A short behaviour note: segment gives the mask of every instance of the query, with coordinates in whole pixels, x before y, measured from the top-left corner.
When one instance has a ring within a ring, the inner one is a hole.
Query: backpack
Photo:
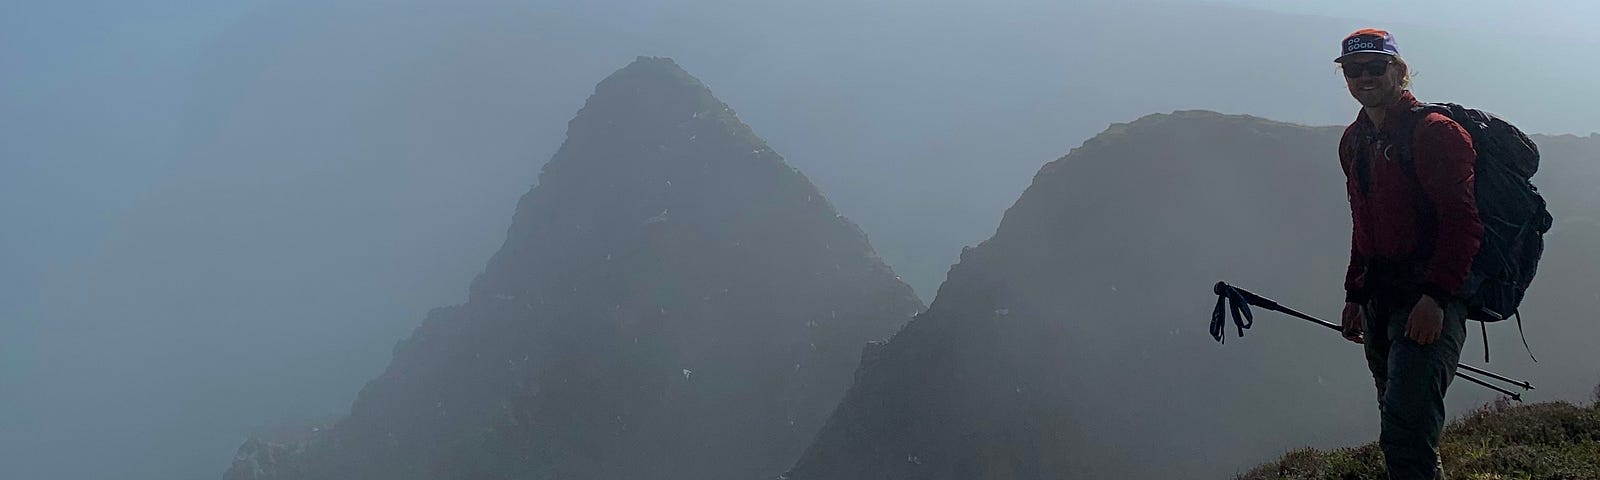
[[[1422,104],[1412,109],[1419,120],[1428,113],[1441,113],[1458,123],[1470,134],[1477,154],[1475,166],[1475,193],[1478,212],[1484,228],[1484,237],[1465,285],[1468,319],[1494,323],[1516,315],[1520,332],[1522,323],[1518,308],[1537,271],[1537,264],[1544,250],[1543,236],[1554,224],[1545,201],[1531,181],[1539,166],[1539,151],[1534,142],[1514,125],[1489,113],[1450,103]],[[1407,144],[1400,156],[1401,167],[1420,190],[1413,157]],[[1425,196],[1417,195],[1421,202],[1426,202]]]

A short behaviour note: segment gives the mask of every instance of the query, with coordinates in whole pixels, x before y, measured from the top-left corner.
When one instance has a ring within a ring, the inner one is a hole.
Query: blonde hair
[[[1399,66],[1403,69],[1402,77],[1400,83],[1402,90],[1409,90],[1412,83],[1412,72],[1409,66],[1403,58],[1403,57],[1396,55],[1393,59],[1393,63]]]

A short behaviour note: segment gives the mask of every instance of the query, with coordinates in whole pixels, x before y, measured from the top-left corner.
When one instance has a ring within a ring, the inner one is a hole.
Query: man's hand
[[[1439,338],[1442,331],[1444,314],[1443,309],[1435,299],[1427,295],[1423,295],[1419,300],[1410,313],[1406,328],[1406,336],[1417,343],[1423,345],[1431,344]]]
[[[1364,343],[1363,330],[1363,319],[1362,306],[1357,303],[1346,303],[1341,316],[1342,322],[1342,334],[1346,339],[1358,344]]]

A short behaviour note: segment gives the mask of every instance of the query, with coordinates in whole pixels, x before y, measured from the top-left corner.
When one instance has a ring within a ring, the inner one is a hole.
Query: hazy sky
[[[1487,35],[1513,32],[1519,36],[1552,36],[1588,42],[1600,42],[1600,31],[1595,28],[1600,15],[1600,3],[1583,0],[1533,0],[1512,2],[1492,0],[1416,0],[1400,2],[1367,0],[1331,2],[1315,0],[1212,0],[1217,3],[1243,6],[1284,12],[1370,20],[1388,25],[1418,25],[1447,28],[1480,29]]]
[[[82,252],[111,225],[116,215],[163,178],[177,140],[193,63],[206,44],[252,8],[274,2],[263,0],[241,0],[200,2],[40,1],[0,0],[0,152],[4,173],[0,181],[0,220],[12,226],[0,240],[0,263],[7,273],[0,281],[0,313],[20,312],[36,298],[42,280],[71,260],[27,253],[38,248]],[[1584,43],[1600,42],[1600,4],[1581,0],[1510,2],[1483,0],[1393,2],[1381,1],[1324,2],[1309,0],[1211,0],[1218,3],[1287,12],[1446,27],[1482,28],[1486,32],[1513,32],[1518,36],[1557,36]],[[1600,121],[1588,125],[1574,124],[1556,128],[1555,132],[1585,133],[1600,129]],[[46,201],[52,206],[52,215],[42,219],[34,206]],[[1410,45],[1406,31],[1398,30],[1402,46]]]
[[[1057,25],[1097,28],[1065,2],[1026,0],[977,8],[959,2],[700,2],[547,1],[40,1],[0,0],[0,478],[216,478],[242,430],[278,417],[336,414],[387,360],[388,348],[432,307],[462,300],[469,280],[502,238],[515,201],[559,144],[566,122],[598,80],[639,54],[670,55],[702,79],[870,234],[878,249],[927,299],[961,246],[985,239],[1035,170],[1109,124],[1176,108],[1210,108],[1320,125],[1346,121],[1354,111],[1330,63],[1338,36],[1361,25],[1394,26],[1427,94],[1487,106],[1537,133],[1600,132],[1600,98],[1589,89],[1600,68],[1600,6],[1590,2],[1338,2],[1243,0],[1212,2],[1323,17],[1288,17],[1233,11],[1207,13],[1244,39],[1221,41],[1214,57],[1191,55],[1201,39],[1162,38],[1163,31],[1205,31],[1168,7],[1202,2],[1116,2],[1093,40],[1121,50],[1082,52]],[[1288,36],[1285,17],[1311,26],[1302,37]],[[91,459],[78,448],[115,450]]]
[[[24,328],[43,289],[91,252],[123,213],[163,180],[176,150],[192,68],[199,51],[245,10],[246,2],[156,2],[78,1],[53,2],[0,0],[0,224],[5,226],[0,242],[0,335]],[[16,349],[0,350],[0,373],[26,359],[7,356]]]

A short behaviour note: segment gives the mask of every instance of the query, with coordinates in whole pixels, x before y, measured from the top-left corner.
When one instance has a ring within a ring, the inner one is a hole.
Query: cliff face
[[[246,443],[227,478],[684,478],[771,478],[793,463],[848,385],[862,345],[888,336],[923,305],[875,254],[860,229],[837,213],[807,179],[788,165],[704,86],[667,58],[641,58],[603,81],[569,126],[567,140],[519,203],[504,245],[472,285],[467,303],[435,310],[396,350],[387,371],[364,388],[345,419],[296,446]]]
[[[869,350],[845,399],[787,479],[1224,478],[1302,444],[1351,444],[1375,434],[1374,392],[1359,349],[1316,327],[1269,313],[1259,314],[1251,337],[1217,346],[1207,334],[1212,284],[1221,278],[1322,316],[1337,316],[1351,221],[1335,150],[1341,127],[1313,128],[1207,112],[1179,112],[1117,125],[1041,169],[992,238],[964,252],[930,307],[886,344]],[[1600,233],[1591,220],[1577,221],[1594,187],[1573,188],[1574,177],[1595,179],[1592,167],[1572,147],[1577,138],[1540,137],[1551,146],[1540,182],[1566,229],[1553,233],[1537,290],[1600,292],[1583,272],[1599,258]],[[1524,314],[1540,314],[1547,332],[1600,334],[1600,327],[1557,312],[1583,311],[1583,300],[1531,296]],[[1575,362],[1544,384],[1591,385]],[[1452,389],[1452,399],[1482,403],[1484,393],[1466,384]],[[1516,330],[1491,327],[1499,343],[1516,341]],[[1582,351],[1562,345],[1563,362],[1582,360]],[[1521,354],[1501,347],[1499,358]],[[1480,353],[1470,344],[1466,360]]]

